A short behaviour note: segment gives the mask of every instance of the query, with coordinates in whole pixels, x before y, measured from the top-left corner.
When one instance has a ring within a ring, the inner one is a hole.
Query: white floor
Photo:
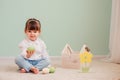
[[[0,58],[0,80],[120,80],[120,64],[117,64],[106,62],[101,59],[94,59],[91,65],[91,69],[90,72],[86,73],[81,73],[79,69],[66,69],[61,67],[61,60],[56,58],[52,59],[52,63],[55,67],[56,65],[56,72],[52,74],[46,74],[44,75],[40,73],[39,74],[27,73],[19,73],[17,70],[18,68],[14,62],[14,58]]]

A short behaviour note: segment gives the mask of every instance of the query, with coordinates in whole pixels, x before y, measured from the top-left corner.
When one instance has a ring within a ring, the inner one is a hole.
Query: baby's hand
[[[35,52],[35,48],[32,46],[30,47],[28,47],[26,51],[27,53],[27,58],[31,57],[34,53]]]

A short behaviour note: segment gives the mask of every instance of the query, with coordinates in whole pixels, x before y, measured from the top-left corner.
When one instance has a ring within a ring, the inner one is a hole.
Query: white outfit
[[[49,65],[50,63],[49,57],[47,52],[46,49],[45,43],[40,39],[39,38],[35,41],[32,41],[28,39],[24,39],[19,45],[20,48],[22,52],[21,53],[17,58],[16,56],[15,63],[20,67],[18,68],[22,68],[25,69],[28,73],[30,70],[32,66],[33,68],[33,66],[39,69],[40,70],[41,70]],[[26,51],[28,47],[31,47],[29,46],[34,46],[35,50],[35,53],[29,58],[26,57],[27,53]]]
[[[33,41],[32,41],[27,38],[28,39],[24,39],[19,45],[19,48],[22,50],[21,55],[25,58],[31,60],[37,60],[43,58],[45,58],[49,60],[49,58],[48,54],[46,50],[46,46],[44,42],[44,41],[39,38],[37,40]],[[26,52],[27,48],[31,46],[33,46],[35,49],[35,53],[29,58],[26,57],[27,53]]]

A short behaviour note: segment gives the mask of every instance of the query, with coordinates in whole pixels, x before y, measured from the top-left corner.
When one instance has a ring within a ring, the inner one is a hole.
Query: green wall
[[[92,53],[99,55],[107,54],[108,52],[109,32],[110,25],[111,7],[112,0],[0,0],[0,50],[0,56],[14,56],[19,55],[20,51],[18,47],[19,42],[23,40],[25,36],[24,31],[24,27],[25,23],[28,18],[36,18],[40,20],[42,25],[42,32],[41,37],[45,42],[47,46],[49,54],[52,56],[57,56],[61,55],[61,52],[64,47],[66,43],[69,43],[73,49],[73,50],[78,51],[79,51],[83,44],[87,44],[91,49]]]

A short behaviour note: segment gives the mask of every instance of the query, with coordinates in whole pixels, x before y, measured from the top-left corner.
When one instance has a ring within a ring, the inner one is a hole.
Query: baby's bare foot
[[[26,73],[26,70],[22,68],[23,69],[20,69],[21,74],[22,73]]]
[[[33,67],[32,66],[31,70],[34,74],[38,74],[39,72],[39,70],[37,68]]]

